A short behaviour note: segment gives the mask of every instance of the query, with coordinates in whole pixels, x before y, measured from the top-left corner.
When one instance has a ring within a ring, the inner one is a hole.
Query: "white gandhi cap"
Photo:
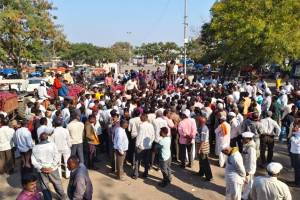
[[[275,175],[276,174],[277,174],[282,170],[283,166],[279,163],[275,162],[270,162],[272,163],[268,164],[267,169],[267,171]]]

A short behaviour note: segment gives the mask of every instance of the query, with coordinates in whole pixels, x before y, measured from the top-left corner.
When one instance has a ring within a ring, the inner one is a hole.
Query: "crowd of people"
[[[300,125],[299,116],[300,98],[290,82],[271,91],[265,80],[239,82],[233,81],[222,84],[212,77],[209,82],[196,78],[190,80],[188,76],[173,73],[170,66],[164,73],[160,68],[153,72],[130,70],[115,78],[110,74],[106,75],[104,86],[86,87],[77,97],[68,96],[67,85],[76,83],[70,74],[60,75],[48,80],[55,92],[54,98],[48,96],[45,83],[41,83],[37,95],[26,102],[24,118],[17,120],[9,121],[5,114],[0,114],[0,173],[15,173],[15,150],[21,156],[21,176],[23,189],[17,200],[51,198],[51,194],[48,184],[51,183],[60,199],[92,199],[93,187],[87,169],[97,170],[102,161],[99,160],[99,154],[107,153],[112,172],[116,173],[116,179],[125,180],[124,165],[129,165],[132,170],[132,179],[147,178],[152,169],[160,169],[162,173],[161,187],[167,187],[172,181],[172,164],[177,163],[182,168],[192,168],[198,158],[199,169],[198,174],[205,181],[211,181],[214,174],[210,166],[210,157],[216,157],[220,168],[225,167],[226,199],[238,200],[243,199],[292,199],[288,186],[277,178],[283,167],[280,163],[273,162],[274,143],[279,137],[279,142],[286,143],[291,162],[290,166],[294,169],[295,179],[294,184],[300,187]],[[268,174],[264,176],[255,177],[257,167],[266,169]],[[69,180],[67,193],[62,186],[62,174]],[[115,84],[124,85],[124,90],[111,90]],[[40,183],[41,193],[37,188],[37,183]],[[141,164],[145,170],[140,174]]]

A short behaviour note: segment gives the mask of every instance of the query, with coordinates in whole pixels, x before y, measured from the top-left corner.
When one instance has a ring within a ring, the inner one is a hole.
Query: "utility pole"
[[[187,0],[183,0],[185,1],[184,10],[184,72],[186,75],[187,71],[187,51],[188,35],[188,25],[187,4],[188,3]]]

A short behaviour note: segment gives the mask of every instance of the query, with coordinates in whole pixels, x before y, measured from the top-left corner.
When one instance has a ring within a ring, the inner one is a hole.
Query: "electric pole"
[[[188,3],[187,0],[183,0],[185,1],[184,10],[184,72],[186,75],[187,71],[187,51],[188,35],[188,25],[187,4]]]

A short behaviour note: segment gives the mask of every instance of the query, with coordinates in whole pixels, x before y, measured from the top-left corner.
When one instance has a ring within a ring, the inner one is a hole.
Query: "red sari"
[[[58,95],[58,91],[62,86],[62,84],[58,78],[55,78],[54,80],[53,87],[53,91],[56,98]]]

